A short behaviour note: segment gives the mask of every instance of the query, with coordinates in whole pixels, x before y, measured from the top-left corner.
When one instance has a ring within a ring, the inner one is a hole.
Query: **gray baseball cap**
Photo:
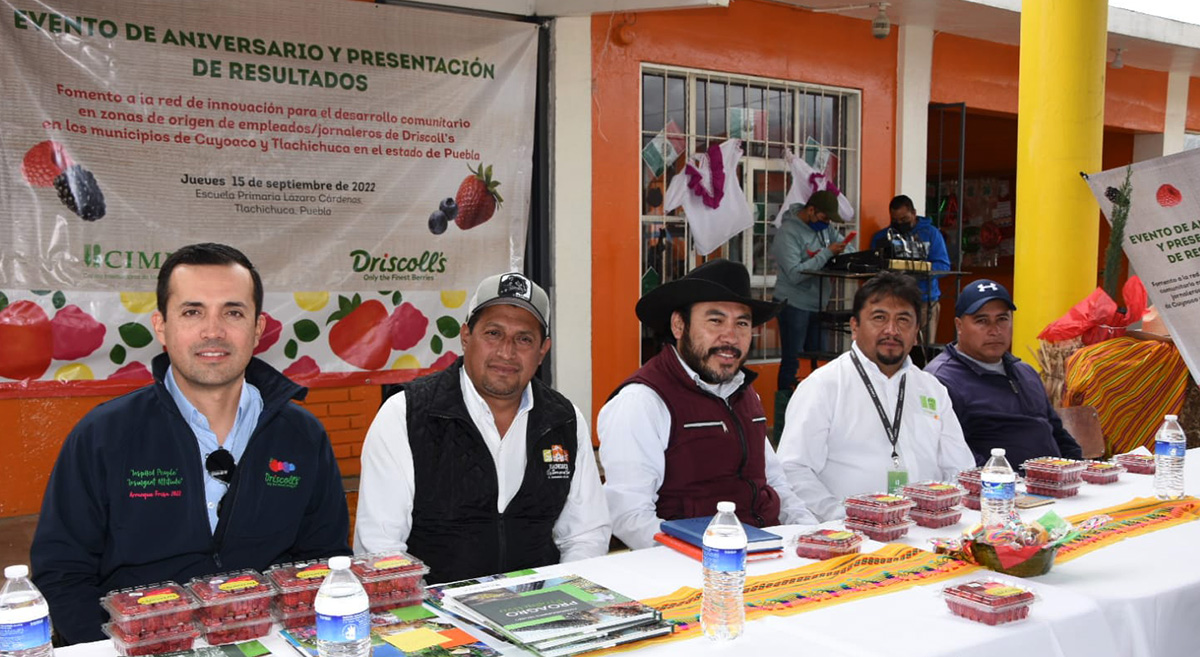
[[[467,319],[468,323],[481,310],[487,307],[502,304],[517,306],[530,312],[539,321],[547,335],[549,335],[549,297],[542,288],[519,272],[509,272],[488,277],[481,282],[469,303]]]

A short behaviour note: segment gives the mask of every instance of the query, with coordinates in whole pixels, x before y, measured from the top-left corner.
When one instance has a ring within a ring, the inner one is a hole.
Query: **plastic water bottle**
[[[51,624],[48,605],[41,593],[28,578],[28,567],[24,565],[12,565],[5,568],[4,573],[6,580],[0,591],[0,657],[48,657],[54,654],[51,644]]]
[[[981,507],[981,521],[984,527],[1005,524],[1014,510],[1016,475],[1006,458],[1004,448],[993,448],[989,459],[980,472],[982,488],[980,497]]]
[[[330,572],[318,590],[314,604],[316,616],[317,646],[320,657],[365,657],[371,653],[369,600],[368,596],[359,580],[350,570],[350,558],[345,555],[329,558]]]
[[[744,601],[744,588],[747,539],[741,523],[734,513],[736,507],[733,502],[724,501],[717,504],[718,512],[708,526],[703,537],[703,557],[704,583],[701,618],[701,623],[705,636],[715,640],[731,640],[741,635],[745,622]]]
[[[1186,449],[1186,435],[1177,421],[1177,415],[1166,415],[1162,424],[1156,435],[1154,491],[1158,499],[1178,499],[1184,497],[1184,465]]]

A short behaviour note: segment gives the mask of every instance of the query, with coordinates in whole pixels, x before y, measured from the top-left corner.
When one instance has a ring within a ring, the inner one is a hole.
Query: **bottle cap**
[[[1005,448],[1001,448],[997,447],[991,449],[991,456],[1005,456],[1006,452]]]
[[[735,511],[736,507],[735,503],[731,501],[722,501],[717,503],[717,511],[723,513],[731,513]]]
[[[1172,414],[1168,414],[1163,417],[1167,421],[1177,421],[1178,418],[1177,415]]]
[[[9,565],[4,570],[4,575],[6,579],[13,579],[27,577],[29,572],[27,565],[23,564]]]
[[[349,569],[351,562],[349,556],[336,556],[330,558],[328,562],[329,568],[332,570],[338,570]]]

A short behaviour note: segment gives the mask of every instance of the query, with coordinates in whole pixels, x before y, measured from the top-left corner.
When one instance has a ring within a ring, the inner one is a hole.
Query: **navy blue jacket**
[[[924,368],[936,377],[948,390],[967,443],[974,455],[978,465],[983,465],[990,456],[990,450],[995,447],[1005,448],[1007,461],[1016,469],[1028,459],[1049,456],[1077,459],[1082,457],[1081,447],[1066,430],[1050,403],[1041,380],[1034,369],[1007,352],[1003,357],[1005,375],[987,370],[961,356],[956,347],[958,343],[952,343]]]
[[[932,224],[931,220],[926,217],[917,216],[917,221],[911,231],[921,241],[927,245],[928,260],[931,264],[931,271],[949,271],[951,265],[945,240],[939,229]],[[931,279],[924,277],[919,277],[917,282],[922,294],[922,301],[927,302],[939,300],[942,293],[935,277],[931,288]],[[871,241],[871,250],[880,249],[886,241],[887,227],[876,232]]]
[[[234,474],[215,533],[210,530],[204,491],[204,474],[198,442],[162,381],[170,361],[164,353],[153,360],[155,383],[97,406],[81,420],[66,439],[49,480],[31,550],[34,582],[48,599],[54,629],[69,643],[104,639],[100,626],[106,618],[98,599],[110,590],[170,580],[185,584],[191,577],[246,568],[263,569],[276,563],[348,553],[348,512],[338,466],[323,425],[309,412],[292,402],[308,392],[262,361],[252,358],[245,379],[257,387],[263,398],[263,411]]]

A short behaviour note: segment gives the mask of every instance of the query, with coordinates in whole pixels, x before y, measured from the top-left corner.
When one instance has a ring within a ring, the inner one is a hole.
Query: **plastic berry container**
[[[888,523],[882,523],[856,518],[847,517],[844,522],[846,529],[861,532],[871,539],[881,542],[890,542],[898,539],[905,535],[913,524],[912,520],[904,520]]]
[[[844,501],[847,517],[882,524],[900,522],[904,520],[909,510],[916,506],[915,502],[902,496],[880,493],[851,496]]]
[[[272,566],[264,573],[278,590],[277,607],[280,612],[306,611],[311,613],[317,592],[330,570],[327,561],[306,561]]]
[[[933,481],[905,485],[900,492],[914,501],[918,510],[931,511],[941,511],[953,508],[960,503],[964,491],[956,485]]]
[[[1082,481],[1066,483],[1042,481],[1028,478],[1025,480],[1026,492],[1031,495],[1045,496],[1057,498],[1065,498],[1077,495],[1082,484]]]
[[[1082,476],[1084,481],[1088,483],[1103,485],[1110,484],[1118,481],[1120,474],[1126,471],[1125,467],[1117,463],[1097,461],[1088,461],[1087,467]]]
[[[201,606],[198,617],[206,627],[221,626],[253,619],[270,618],[270,606],[276,590],[268,579],[252,568],[233,572],[194,578],[188,583],[188,588],[200,602]]]
[[[862,536],[852,531],[848,531],[832,529],[821,529],[810,533],[797,536],[796,554],[801,557],[821,560],[848,554],[855,554],[859,552]]]
[[[430,570],[422,561],[406,553],[397,551],[376,553],[359,556],[352,560],[351,569],[362,583],[369,597],[372,611],[381,611],[398,607],[420,604],[424,597],[424,583],[422,579]]]
[[[1114,461],[1124,467],[1129,473],[1140,474],[1154,474],[1156,469],[1155,464],[1155,459],[1153,455],[1127,453],[1118,455],[1114,457]]]
[[[118,655],[127,656],[153,655],[167,653],[190,650],[200,633],[193,623],[188,623],[180,627],[174,632],[148,636],[141,638],[125,634],[114,622],[104,624],[101,629],[104,633],[109,636]]]
[[[958,483],[970,494],[979,495],[982,489],[981,474],[981,468],[977,467],[959,472],[957,476]]]
[[[273,608],[273,612],[277,621],[286,629],[292,629],[315,626],[316,618],[315,610],[311,607],[305,608],[296,608],[288,610],[283,609],[276,604]]]
[[[940,528],[950,526],[956,524],[960,521],[962,514],[962,507],[954,507],[952,508],[933,511],[917,508],[910,511],[910,517],[918,526],[930,528]]]
[[[1026,588],[995,580],[977,580],[943,589],[943,596],[951,612],[959,616],[978,622],[993,626],[1026,618],[1029,613],[1029,607],[1035,599],[1034,594]]]
[[[1034,479],[1042,482],[1071,483],[1082,481],[1082,473],[1087,467],[1086,462],[1056,457],[1042,457],[1026,460],[1023,465],[1026,479]]]
[[[274,619],[269,615],[265,617],[255,618],[242,621],[204,627],[204,638],[211,645],[218,645],[246,641],[265,636],[270,633]]]
[[[110,592],[101,599],[100,604],[109,614],[113,624],[125,638],[136,640],[178,634],[191,625],[198,602],[185,588],[174,582],[165,582],[146,586],[121,589]]]
[[[981,500],[979,494],[968,494],[963,497],[962,504],[967,508],[977,511],[981,510]]]

